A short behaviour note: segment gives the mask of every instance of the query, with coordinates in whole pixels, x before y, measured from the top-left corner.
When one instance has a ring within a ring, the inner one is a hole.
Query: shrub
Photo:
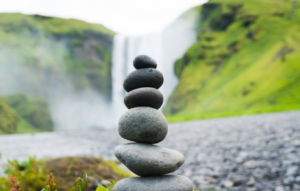
[[[47,168],[43,166],[33,158],[30,157],[28,161],[21,162],[21,163],[16,160],[12,161],[9,161],[7,165],[5,165],[5,169],[4,173],[8,175],[9,175],[7,179],[3,178],[0,179],[0,184],[8,185],[10,182],[14,182],[11,180],[17,180],[15,181],[19,182],[19,186],[22,191],[31,191],[42,190],[47,179]],[[8,189],[4,187],[3,191],[7,190]]]
[[[10,134],[16,132],[17,128],[17,125],[18,117],[16,113],[14,111],[4,99],[0,98],[0,134]]]
[[[105,161],[101,158],[81,157],[68,157],[55,159],[41,160],[37,160],[31,157],[26,161],[20,162],[16,160],[10,161],[4,166],[6,177],[0,177],[0,191],[20,191],[18,190],[12,190],[11,182],[17,182],[21,191],[39,191],[43,189],[43,191],[63,191],[67,190],[74,191],[95,191],[97,186],[98,180],[107,180],[107,182],[114,182],[126,177],[130,177],[134,175],[120,168],[116,162],[110,161]],[[81,178],[76,178],[83,174],[85,175]],[[87,177],[86,171],[89,175]],[[55,180],[53,179],[55,174]],[[76,181],[74,185],[74,180]]]
[[[15,94],[8,96],[5,98],[8,103],[17,113],[18,114],[31,125],[35,128],[40,130],[43,131],[53,131],[53,126],[54,128],[53,122],[50,111],[47,101],[41,98],[30,99],[23,94]]]

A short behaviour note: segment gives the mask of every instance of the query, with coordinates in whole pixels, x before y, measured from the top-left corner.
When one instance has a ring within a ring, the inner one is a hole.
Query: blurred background
[[[107,132],[116,132],[118,120],[126,110],[123,100],[126,93],[123,87],[123,80],[133,69],[132,61],[138,55],[147,54],[157,61],[159,70],[163,73],[165,81],[160,90],[164,96],[164,103],[161,110],[169,122],[176,126],[177,122],[288,111],[300,109],[300,21],[299,0],[153,0],[28,0],[0,0],[0,136],[0,152],[4,163],[8,159],[24,159],[29,156],[50,157],[75,156],[75,155],[111,157],[113,153],[107,154],[106,150],[111,150],[120,139],[112,136]],[[94,148],[96,142],[89,142],[92,138],[96,139],[105,136],[105,140]],[[86,135],[87,139],[78,144],[78,132]],[[286,117],[298,118],[300,114],[295,111]],[[291,186],[287,185],[284,189],[298,190]],[[95,138],[86,132],[96,132]],[[39,147],[50,148],[49,152],[44,151]],[[259,119],[249,117],[255,122]],[[224,123],[216,121],[217,126]],[[288,119],[282,116],[283,121]],[[270,117],[276,119],[281,117]],[[63,147],[67,143],[71,144]]]
[[[298,66],[299,14],[296,1],[283,0],[258,2],[253,0],[242,3],[238,1],[230,1],[226,2],[212,1],[201,6],[205,1],[198,0],[182,1],[110,1],[41,1],[33,0],[26,2],[12,1],[3,1],[0,11],[1,34],[0,43],[0,90],[2,110],[0,134],[77,129],[102,128],[116,128],[118,118],[126,111],[123,100],[125,93],[122,87],[122,82],[126,75],[133,70],[132,61],[137,55],[144,54],[151,56],[158,62],[158,69],[164,74],[165,82],[161,89],[166,99],[162,110],[170,122],[207,118],[251,114],[299,109],[299,70]]]

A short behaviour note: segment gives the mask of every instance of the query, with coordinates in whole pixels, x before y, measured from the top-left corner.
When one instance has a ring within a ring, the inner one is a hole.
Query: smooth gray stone
[[[183,155],[177,151],[158,146],[149,144],[137,143],[127,143],[129,144],[120,145],[114,149],[114,153],[117,158],[130,170],[134,173],[140,176],[154,176],[166,174],[171,173],[175,171],[183,164],[185,160]]]
[[[142,69],[139,69],[132,72],[125,78],[123,85],[124,89],[128,92],[130,92],[132,90],[144,87],[150,87],[154,88],[159,89],[163,83],[164,79],[162,73],[155,69],[151,68],[146,68]]]
[[[157,143],[162,141],[166,137],[168,130],[168,124],[166,119],[163,114],[159,111],[155,109],[148,107],[137,107],[129,110],[124,114],[122,116],[119,121],[118,129],[120,136],[127,140],[134,141],[142,143]]]
[[[125,95],[124,102],[125,104],[128,109],[134,108],[135,107],[146,106],[158,109],[160,108],[163,102],[163,96],[161,92],[154,88],[141,88],[130,91],[126,96]]]
[[[157,68],[157,64],[155,60],[150,57],[146,55],[140,55],[138,56],[134,59],[133,64],[136,69],[147,68],[152,68],[156,69]]]
[[[141,177],[128,178],[120,180],[113,188],[112,190],[115,191],[193,191],[193,185],[192,181],[188,178],[183,176],[169,175],[165,175],[163,176]]]

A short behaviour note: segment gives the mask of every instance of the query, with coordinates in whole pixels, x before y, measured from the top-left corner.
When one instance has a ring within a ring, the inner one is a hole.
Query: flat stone
[[[223,182],[223,186],[227,188],[232,188],[234,184],[232,181],[228,180],[227,180]]]
[[[252,176],[250,179],[246,184],[248,186],[254,186],[256,182],[254,178]]]
[[[155,60],[150,57],[146,55],[141,55],[139,56],[138,56],[134,59],[133,64],[136,69],[149,68],[155,68],[153,69],[157,68],[157,64]]]
[[[182,176],[170,175],[164,175],[164,176],[142,177],[128,178],[120,180],[113,188],[112,190],[115,191],[192,191],[193,189],[193,184],[191,180],[186,177]]]
[[[151,68],[146,68],[142,69],[139,69],[132,72],[125,78],[123,85],[124,89],[128,92],[132,91],[132,90],[144,87],[150,87],[154,88],[159,89],[163,83],[164,79],[162,73],[155,69]]]
[[[128,109],[134,108],[135,107],[146,106],[158,109],[160,108],[163,102],[163,96],[161,92],[154,88],[141,88],[130,91],[126,96],[125,95],[124,102],[125,104]]]
[[[154,176],[166,174],[176,171],[184,162],[184,156],[180,153],[174,150],[169,149],[155,145],[139,143],[129,143],[124,145],[120,145],[114,149],[114,153],[117,158],[130,170],[134,173],[140,176]]]
[[[285,174],[285,176],[294,176],[298,174],[299,172],[299,167],[297,166],[290,166],[287,170]]]
[[[159,111],[155,109],[148,107],[137,107],[129,110],[123,114],[119,121],[118,130],[121,137],[128,140],[143,143],[157,143],[162,141],[166,137],[168,130],[168,124],[166,119],[163,114]]]

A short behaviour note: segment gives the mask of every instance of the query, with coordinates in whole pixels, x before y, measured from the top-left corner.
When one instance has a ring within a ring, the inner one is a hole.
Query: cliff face
[[[76,119],[81,119],[82,113],[88,113],[85,115],[91,115],[86,111],[88,107],[82,106],[82,102],[84,103],[90,100],[94,105],[94,98],[104,99],[104,103],[111,99],[112,84],[111,69],[111,60],[112,44],[114,33],[101,25],[87,23],[79,20],[48,17],[36,15],[26,15],[15,13],[0,13],[0,96],[6,96],[6,102],[0,99],[0,134],[5,133],[22,133],[46,131],[50,131],[59,125],[65,127],[64,121],[69,122],[74,121],[70,128],[78,124]],[[25,95],[20,94],[9,96],[16,93],[22,93]],[[64,117],[71,114],[73,115],[68,118]],[[89,118],[84,121],[91,121]],[[79,127],[84,126],[80,123]],[[37,99],[31,98],[41,97]]]
[[[210,0],[209,2],[198,8],[200,18],[197,42],[188,49],[182,58],[177,60],[174,65],[175,74],[179,79],[179,83],[163,110],[170,121],[175,121],[213,117],[217,117],[277,111],[300,109],[300,88],[299,84],[300,80],[300,23],[299,0],[290,1],[286,0],[275,1],[269,0],[251,0],[247,1],[237,0]]]
[[[1,13],[0,18],[0,81],[1,94],[8,94],[20,91],[33,96],[42,96],[48,98],[56,92],[89,90],[94,91],[102,95],[108,99],[111,97],[111,60],[112,42],[114,33],[102,26],[72,19],[64,19],[34,15],[13,14]]]

